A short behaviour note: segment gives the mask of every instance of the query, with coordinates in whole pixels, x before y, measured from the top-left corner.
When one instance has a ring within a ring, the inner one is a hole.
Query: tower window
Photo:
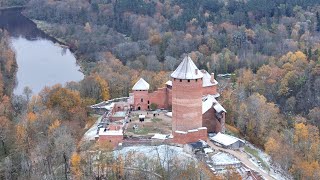
[[[180,79],[180,82],[182,82],[182,79]]]
[[[188,81],[189,82],[190,82],[189,78]]]
[[[194,80],[197,82],[198,80],[199,79]]]
[[[143,102],[143,98],[141,98],[141,102]]]
[[[150,101],[148,99],[148,104],[150,104]]]

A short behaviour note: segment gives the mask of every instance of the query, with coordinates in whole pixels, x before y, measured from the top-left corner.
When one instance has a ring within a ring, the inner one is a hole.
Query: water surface
[[[38,93],[46,86],[51,86],[59,83],[64,84],[70,81],[79,81],[83,79],[83,74],[79,71],[80,67],[76,63],[76,58],[69,49],[60,47],[55,39],[50,37],[36,27],[34,23],[22,15],[19,10],[6,10],[4,11],[0,11],[0,28],[5,28],[9,33],[11,38],[12,46],[16,54],[16,58],[18,66],[17,77],[17,86],[14,91],[15,94],[22,94],[24,87],[29,86],[34,93]]]

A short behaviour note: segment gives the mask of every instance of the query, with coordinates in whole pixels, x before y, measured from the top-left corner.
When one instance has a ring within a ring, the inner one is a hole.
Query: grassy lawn
[[[135,130],[131,129],[128,131],[138,135],[145,135],[149,133],[150,131],[151,130],[147,127],[139,127],[139,128]]]
[[[257,150],[250,148],[252,147],[246,146],[244,148],[246,152],[250,154],[255,157],[258,161],[260,161],[263,168],[268,170],[269,171],[270,169],[266,162],[263,161],[262,158],[261,159]]]
[[[155,123],[158,122],[162,121],[162,119],[158,118],[152,118],[151,121]]]

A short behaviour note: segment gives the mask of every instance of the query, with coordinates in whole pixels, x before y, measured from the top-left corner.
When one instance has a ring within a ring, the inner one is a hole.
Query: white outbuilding
[[[245,145],[245,141],[233,136],[225,134],[223,134],[219,132],[215,136],[211,137],[210,138],[211,141],[220,145],[225,148],[233,149],[237,149],[243,147]]]

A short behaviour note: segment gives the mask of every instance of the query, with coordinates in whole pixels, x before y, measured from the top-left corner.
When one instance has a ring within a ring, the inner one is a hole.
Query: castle
[[[186,56],[177,68],[171,75],[171,81],[166,82],[166,87],[160,88],[153,92],[149,92],[149,84],[142,78],[134,85],[130,94],[130,106],[132,110],[147,110],[151,108],[151,104],[156,104],[158,108],[168,109],[172,108],[172,128],[173,142],[175,143],[184,144],[197,141],[200,139],[207,140],[207,132],[213,132],[217,133],[226,131],[224,126],[226,111],[219,103],[216,99],[220,96],[217,90],[218,83],[215,79],[213,74],[210,75],[206,70],[199,70],[189,56]]]

